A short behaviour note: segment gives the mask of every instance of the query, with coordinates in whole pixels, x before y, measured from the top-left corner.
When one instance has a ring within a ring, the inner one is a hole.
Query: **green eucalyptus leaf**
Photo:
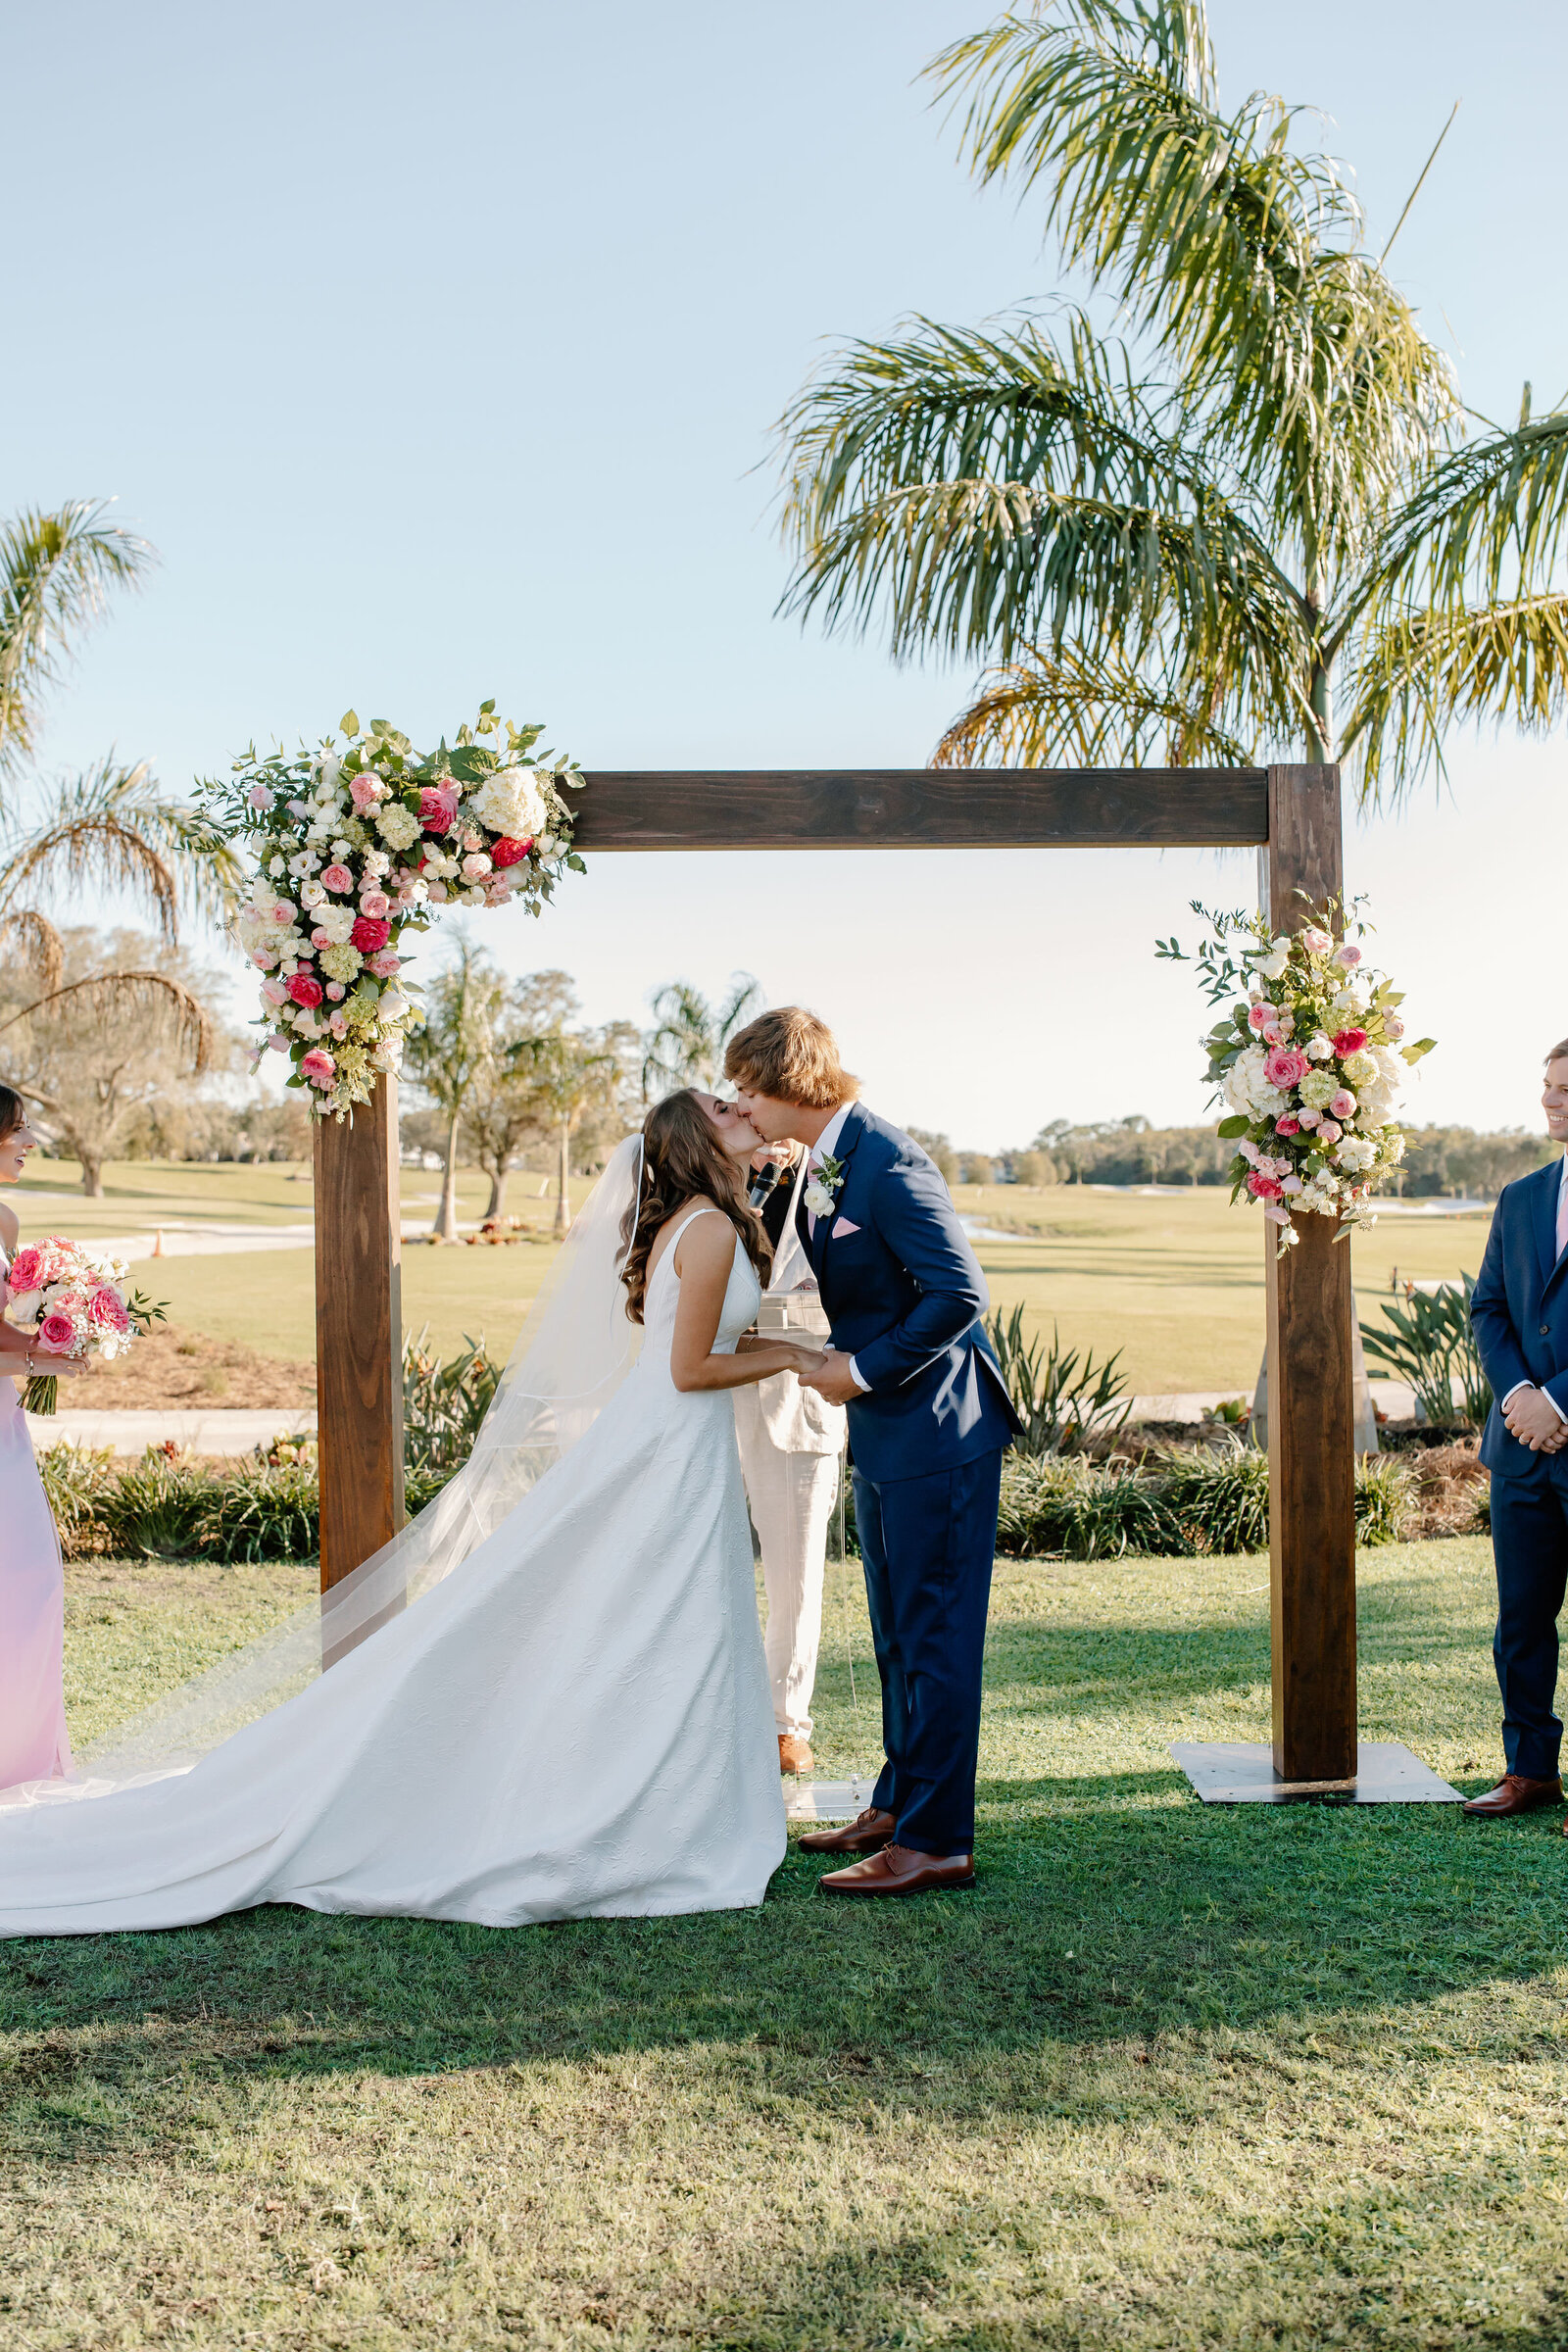
[[[1238,1114],[1221,1121],[1217,1128],[1217,1134],[1221,1139],[1230,1140],[1246,1135],[1250,1121],[1246,1116]]]

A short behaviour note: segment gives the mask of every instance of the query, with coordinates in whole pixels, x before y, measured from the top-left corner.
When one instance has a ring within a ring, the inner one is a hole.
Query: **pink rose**
[[[37,1345],[47,1351],[63,1353],[70,1351],[75,1336],[73,1324],[69,1316],[56,1310],[45,1316],[37,1328]]]
[[[1360,1052],[1368,1042],[1368,1033],[1362,1028],[1348,1027],[1338,1032],[1332,1040],[1335,1054],[1342,1057]]]
[[[1317,1110],[1302,1106],[1296,1114],[1299,1127],[1304,1131],[1310,1132],[1319,1126],[1322,1114]]]
[[[43,1254],[37,1246],[27,1246],[18,1250],[11,1263],[9,1281],[14,1294],[31,1292],[41,1287],[43,1278]]]
[[[514,865],[527,858],[533,847],[532,837],[522,840],[500,835],[492,844],[490,854],[494,866],[500,869]]]
[[[363,914],[374,919],[381,919],[388,915],[390,903],[385,892],[379,889],[368,889],[361,894],[360,909]]]
[[[322,1048],[314,1048],[303,1056],[299,1066],[302,1074],[313,1084],[324,1090],[332,1085],[335,1075],[335,1061],[331,1054]]]
[[[324,889],[337,894],[348,894],[354,890],[354,877],[350,869],[340,862],[334,861],[321,870],[319,879]]]
[[[329,1024],[332,1035],[339,1039],[346,1035],[348,1026],[347,1015],[339,1009],[330,1015]]]
[[[322,949],[333,944],[329,933],[322,928],[317,927],[311,934],[312,945],[318,949]]]
[[[1267,1023],[1278,1019],[1278,1008],[1269,1002],[1260,1002],[1251,1005],[1249,1012],[1249,1023],[1253,1032],[1261,1032]]]
[[[1289,1208],[1280,1201],[1269,1201],[1264,1204],[1264,1217],[1289,1230],[1291,1223]]]
[[[420,787],[418,802],[418,817],[423,830],[442,836],[450,830],[456,818],[459,797],[457,788],[450,785]]]
[[[1298,1134],[1301,1130],[1301,1121],[1296,1114],[1285,1113],[1276,1120],[1276,1133],[1288,1136]]]
[[[504,875],[493,875],[485,885],[485,898],[488,905],[496,906],[510,903],[512,891],[508,878]]]
[[[1331,1146],[1341,1140],[1343,1129],[1333,1118],[1321,1118],[1316,1129],[1318,1143]]]
[[[390,934],[390,925],[386,920],[361,915],[354,922],[350,936],[352,945],[363,954],[372,954],[386,947]]]
[[[250,805],[253,808],[262,811],[271,810],[275,804],[275,795],[264,784],[259,782],[250,789],[248,797]]]
[[[363,816],[372,810],[385,796],[386,788],[377,777],[363,774],[352,777],[349,782],[349,789],[356,811]]]
[[[129,1328],[129,1317],[123,1304],[113,1288],[105,1286],[93,1292],[89,1298],[86,1310],[89,1323],[96,1328],[123,1332]]]
[[[269,1049],[285,1054],[289,1050],[290,1040],[286,1033],[274,1032],[269,1036],[266,1042]]]
[[[334,981],[328,983],[326,991],[327,998],[335,1003],[340,1002],[344,997],[346,992],[344,983]]]
[[[287,994],[295,1004],[313,1009],[321,1004],[323,993],[320,983],[307,972],[296,972],[287,983]]]
[[[1335,1119],[1343,1121],[1349,1119],[1353,1115],[1357,1105],[1355,1096],[1350,1091],[1341,1088],[1330,1100],[1328,1108]]]
[[[1266,1056],[1264,1068],[1269,1084],[1282,1091],[1287,1091],[1298,1084],[1307,1073],[1310,1066],[1306,1056],[1299,1049],[1282,1044],[1273,1048]]]
[[[402,958],[388,948],[373,955],[369,958],[369,968],[373,975],[379,978],[392,978],[401,968]]]
[[[1362,955],[1359,949],[1347,943],[1340,948],[1335,957],[1336,962],[1348,970],[1352,968],[1362,960]]]
[[[284,985],[276,979],[269,979],[263,983],[260,993],[264,1003],[276,1007],[287,1000],[288,992]]]
[[[286,927],[291,923],[296,910],[291,903],[284,901],[276,902],[270,911],[270,919],[277,926]]]
[[[1401,1019],[1393,1015],[1386,1015],[1384,1021],[1385,1034],[1391,1042],[1396,1042],[1404,1033],[1405,1025]]]
[[[265,971],[270,970],[276,963],[278,959],[276,951],[257,950],[252,953],[252,961],[259,968]]]
[[[1302,943],[1308,952],[1315,955],[1327,954],[1333,944],[1331,935],[1316,926],[1304,930],[1301,935]]]
[[[1254,1200],[1270,1200],[1280,1198],[1282,1190],[1279,1180],[1270,1174],[1255,1171],[1247,1178],[1247,1189]]]
[[[448,895],[447,885],[442,881],[436,880],[427,885],[427,895],[430,903],[439,905],[446,902]]]

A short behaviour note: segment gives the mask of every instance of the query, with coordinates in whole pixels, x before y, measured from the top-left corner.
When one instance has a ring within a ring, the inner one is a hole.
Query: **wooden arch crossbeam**
[[[1344,889],[1339,771],[1332,766],[1273,766],[1265,769],[604,771],[587,776],[574,839],[583,853],[1114,847],[1256,847],[1262,854],[1264,906],[1277,929],[1298,923],[1304,899],[1317,902]],[[1292,1783],[1343,1783],[1357,1771],[1350,1261],[1324,1218],[1308,1218],[1298,1246],[1281,1261],[1264,1227],[1271,1400],[1269,1426],[1274,1767]],[[323,1591],[386,1543],[403,1521],[397,1084],[387,1078],[352,1126],[321,1122],[316,1139],[317,1309]]]

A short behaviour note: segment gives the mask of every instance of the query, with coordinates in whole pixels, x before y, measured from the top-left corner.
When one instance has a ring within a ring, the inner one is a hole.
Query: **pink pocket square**
[[[830,1238],[845,1238],[861,1230],[858,1225],[842,1216],[832,1226]]]

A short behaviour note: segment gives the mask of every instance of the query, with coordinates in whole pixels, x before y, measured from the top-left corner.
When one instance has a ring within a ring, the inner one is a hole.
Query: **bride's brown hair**
[[[665,1098],[649,1112],[643,1128],[645,1154],[639,1196],[621,1224],[626,1252],[621,1278],[627,1291],[627,1314],[633,1322],[643,1322],[649,1259],[658,1235],[684,1201],[696,1198],[710,1200],[728,1217],[764,1287],[773,1252],[760,1218],[745,1196],[745,1161],[737,1161],[722,1150],[715,1128],[693,1091],[685,1088]]]

